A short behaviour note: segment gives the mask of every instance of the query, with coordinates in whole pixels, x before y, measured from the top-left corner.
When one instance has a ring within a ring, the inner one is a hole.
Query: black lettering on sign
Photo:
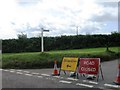
[[[69,65],[67,65],[67,68],[72,67]]]
[[[76,62],[78,61],[72,60],[64,60],[64,62]]]

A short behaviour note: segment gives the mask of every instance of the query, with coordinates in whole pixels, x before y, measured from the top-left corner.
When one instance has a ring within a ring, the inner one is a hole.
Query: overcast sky
[[[114,31],[118,31],[118,0],[0,0],[0,39],[6,39],[17,38],[17,34],[22,33],[20,32],[26,33],[28,37],[36,37],[40,35],[40,30],[41,28],[48,29],[51,31],[49,32],[44,32],[44,36],[52,36],[71,35],[76,35],[76,27],[78,26],[79,35],[80,34],[109,34]]]

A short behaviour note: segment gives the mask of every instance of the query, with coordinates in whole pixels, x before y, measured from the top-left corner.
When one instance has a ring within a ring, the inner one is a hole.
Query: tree
[[[27,38],[27,34],[24,34],[22,31],[21,34],[18,34],[18,39],[26,39]]]

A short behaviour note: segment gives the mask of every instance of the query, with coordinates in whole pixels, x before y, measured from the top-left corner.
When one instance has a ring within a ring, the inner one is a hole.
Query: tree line
[[[51,37],[44,37],[44,50],[47,51],[54,50],[58,50],[75,49],[89,48],[102,47],[107,47],[120,46],[120,33],[118,33],[114,32],[109,35],[104,35],[100,34],[94,35],[84,35],[68,36]],[[8,53],[25,52],[37,52],[41,51],[41,38],[39,37],[27,38],[27,36],[25,35],[18,35],[18,39],[12,39],[2,40],[2,52],[4,53]]]

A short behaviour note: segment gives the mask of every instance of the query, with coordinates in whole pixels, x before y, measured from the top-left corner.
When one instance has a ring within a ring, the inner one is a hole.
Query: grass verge
[[[120,53],[119,51],[120,47],[112,47],[108,49],[111,51],[106,52],[106,48],[96,48],[82,49],[72,50],[68,50],[52,51],[42,53],[38,52],[21,53],[4,53],[2,56],[2,68],[7,68],[24,69],[28,69],[45,68],[53,68],[54,64],[54,60],[56,59],[57,61],[58,67],[60,67],[62,60],[63,57],[72,57],[87,58],[87,57],[92,58],[100,58],[101,60],[102,61],[100,62],[113,60],[119,58]]]

